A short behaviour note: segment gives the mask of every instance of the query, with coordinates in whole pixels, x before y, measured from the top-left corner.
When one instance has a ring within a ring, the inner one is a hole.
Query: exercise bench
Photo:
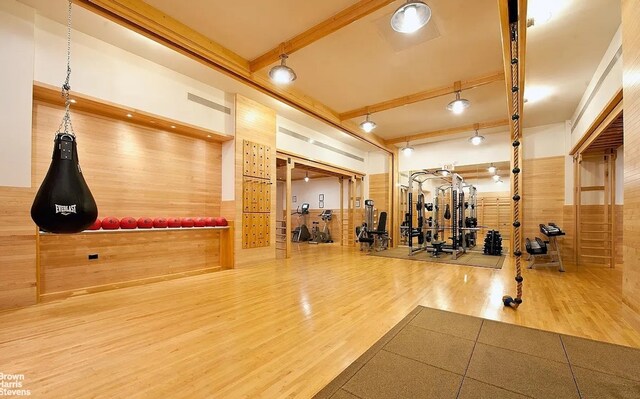
[[[559,244],[556,237],[565,235],[565,232],[560,229],[555,223],[549,223],[548,225],[540,224],[540,232],[546,236],[548,240],[544,241],[536,236],[533,241],[528,238],[527,237],[525,246],[526,250],[529,255],[529,263],[528,268],[532,270],[535,266],[546,267],[558,267],[560,272],[564,272],[565,270],[563,266]],[[543,257],[547,258],[547,262],[539,263],[538,260]]]

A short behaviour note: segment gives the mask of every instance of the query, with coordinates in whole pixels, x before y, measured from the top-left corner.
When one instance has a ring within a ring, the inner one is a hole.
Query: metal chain
[[[67,62],[66,77],[61,90],[61,95],[65,101],[65,114],[56,134],[63,132],[75,136],[70,115],[70,109],[71,101],[69,97],[71,69],[70,65],[71,57],[71,34],[72,12],[72,0],[68,0],[68,7],[67,30]]]

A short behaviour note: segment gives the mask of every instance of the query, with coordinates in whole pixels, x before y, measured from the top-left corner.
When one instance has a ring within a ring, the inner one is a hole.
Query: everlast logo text
[[[59,213],[66,216],[72,213],[76,214],[76,205],[61,205],[55,204],[56,212],[57,215]]]

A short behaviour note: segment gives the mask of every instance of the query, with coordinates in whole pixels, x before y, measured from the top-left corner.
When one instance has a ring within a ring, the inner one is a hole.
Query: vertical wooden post
[[[351,176],[349,180],[348,190],[349,192],[349,203],[348,208],[349,206],[348,219],[349,219],[347,227],[347,244],[351,246],[351,240],[350,235],[355,227],[355,177]]]
[[[339,218],[340,240],[340,245],[343,246],[345,237],[344,233],[344,178],[340,176],[339,180],[340,190],[340,214]]]
[[[294,162],[291,158],[287,158],[286,173],[286,208],[285,223],[286,227],[285,232],[285,258],[290,258],[292,250],[292,224],[291,220],[292,198],[292,191],[291,180],[292,170],[295,166]]]
[[[581,182],[581,169],[582,155],[578,154],[574,159],[574,169],[575,173],[574,186],[574,196],[575,218],[574,226],[575,230],[575,240],[574,251],[575,255],[574,257],[577,268],[580,263],[580,250],[579,252],[581,233],[581,201],[582,197]]]

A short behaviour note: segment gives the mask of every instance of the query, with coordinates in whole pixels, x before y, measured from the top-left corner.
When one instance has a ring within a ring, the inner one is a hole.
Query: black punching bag
[[[31,209],[31,216],[33,220],[42,230],[53,233],[78,233],[89,227],[97,218],[98,212],[96,203],[85,181],[79,164],[76,139],[74,135],[66,133],[56,133],[52,162],[46,176],[37,193]]]

